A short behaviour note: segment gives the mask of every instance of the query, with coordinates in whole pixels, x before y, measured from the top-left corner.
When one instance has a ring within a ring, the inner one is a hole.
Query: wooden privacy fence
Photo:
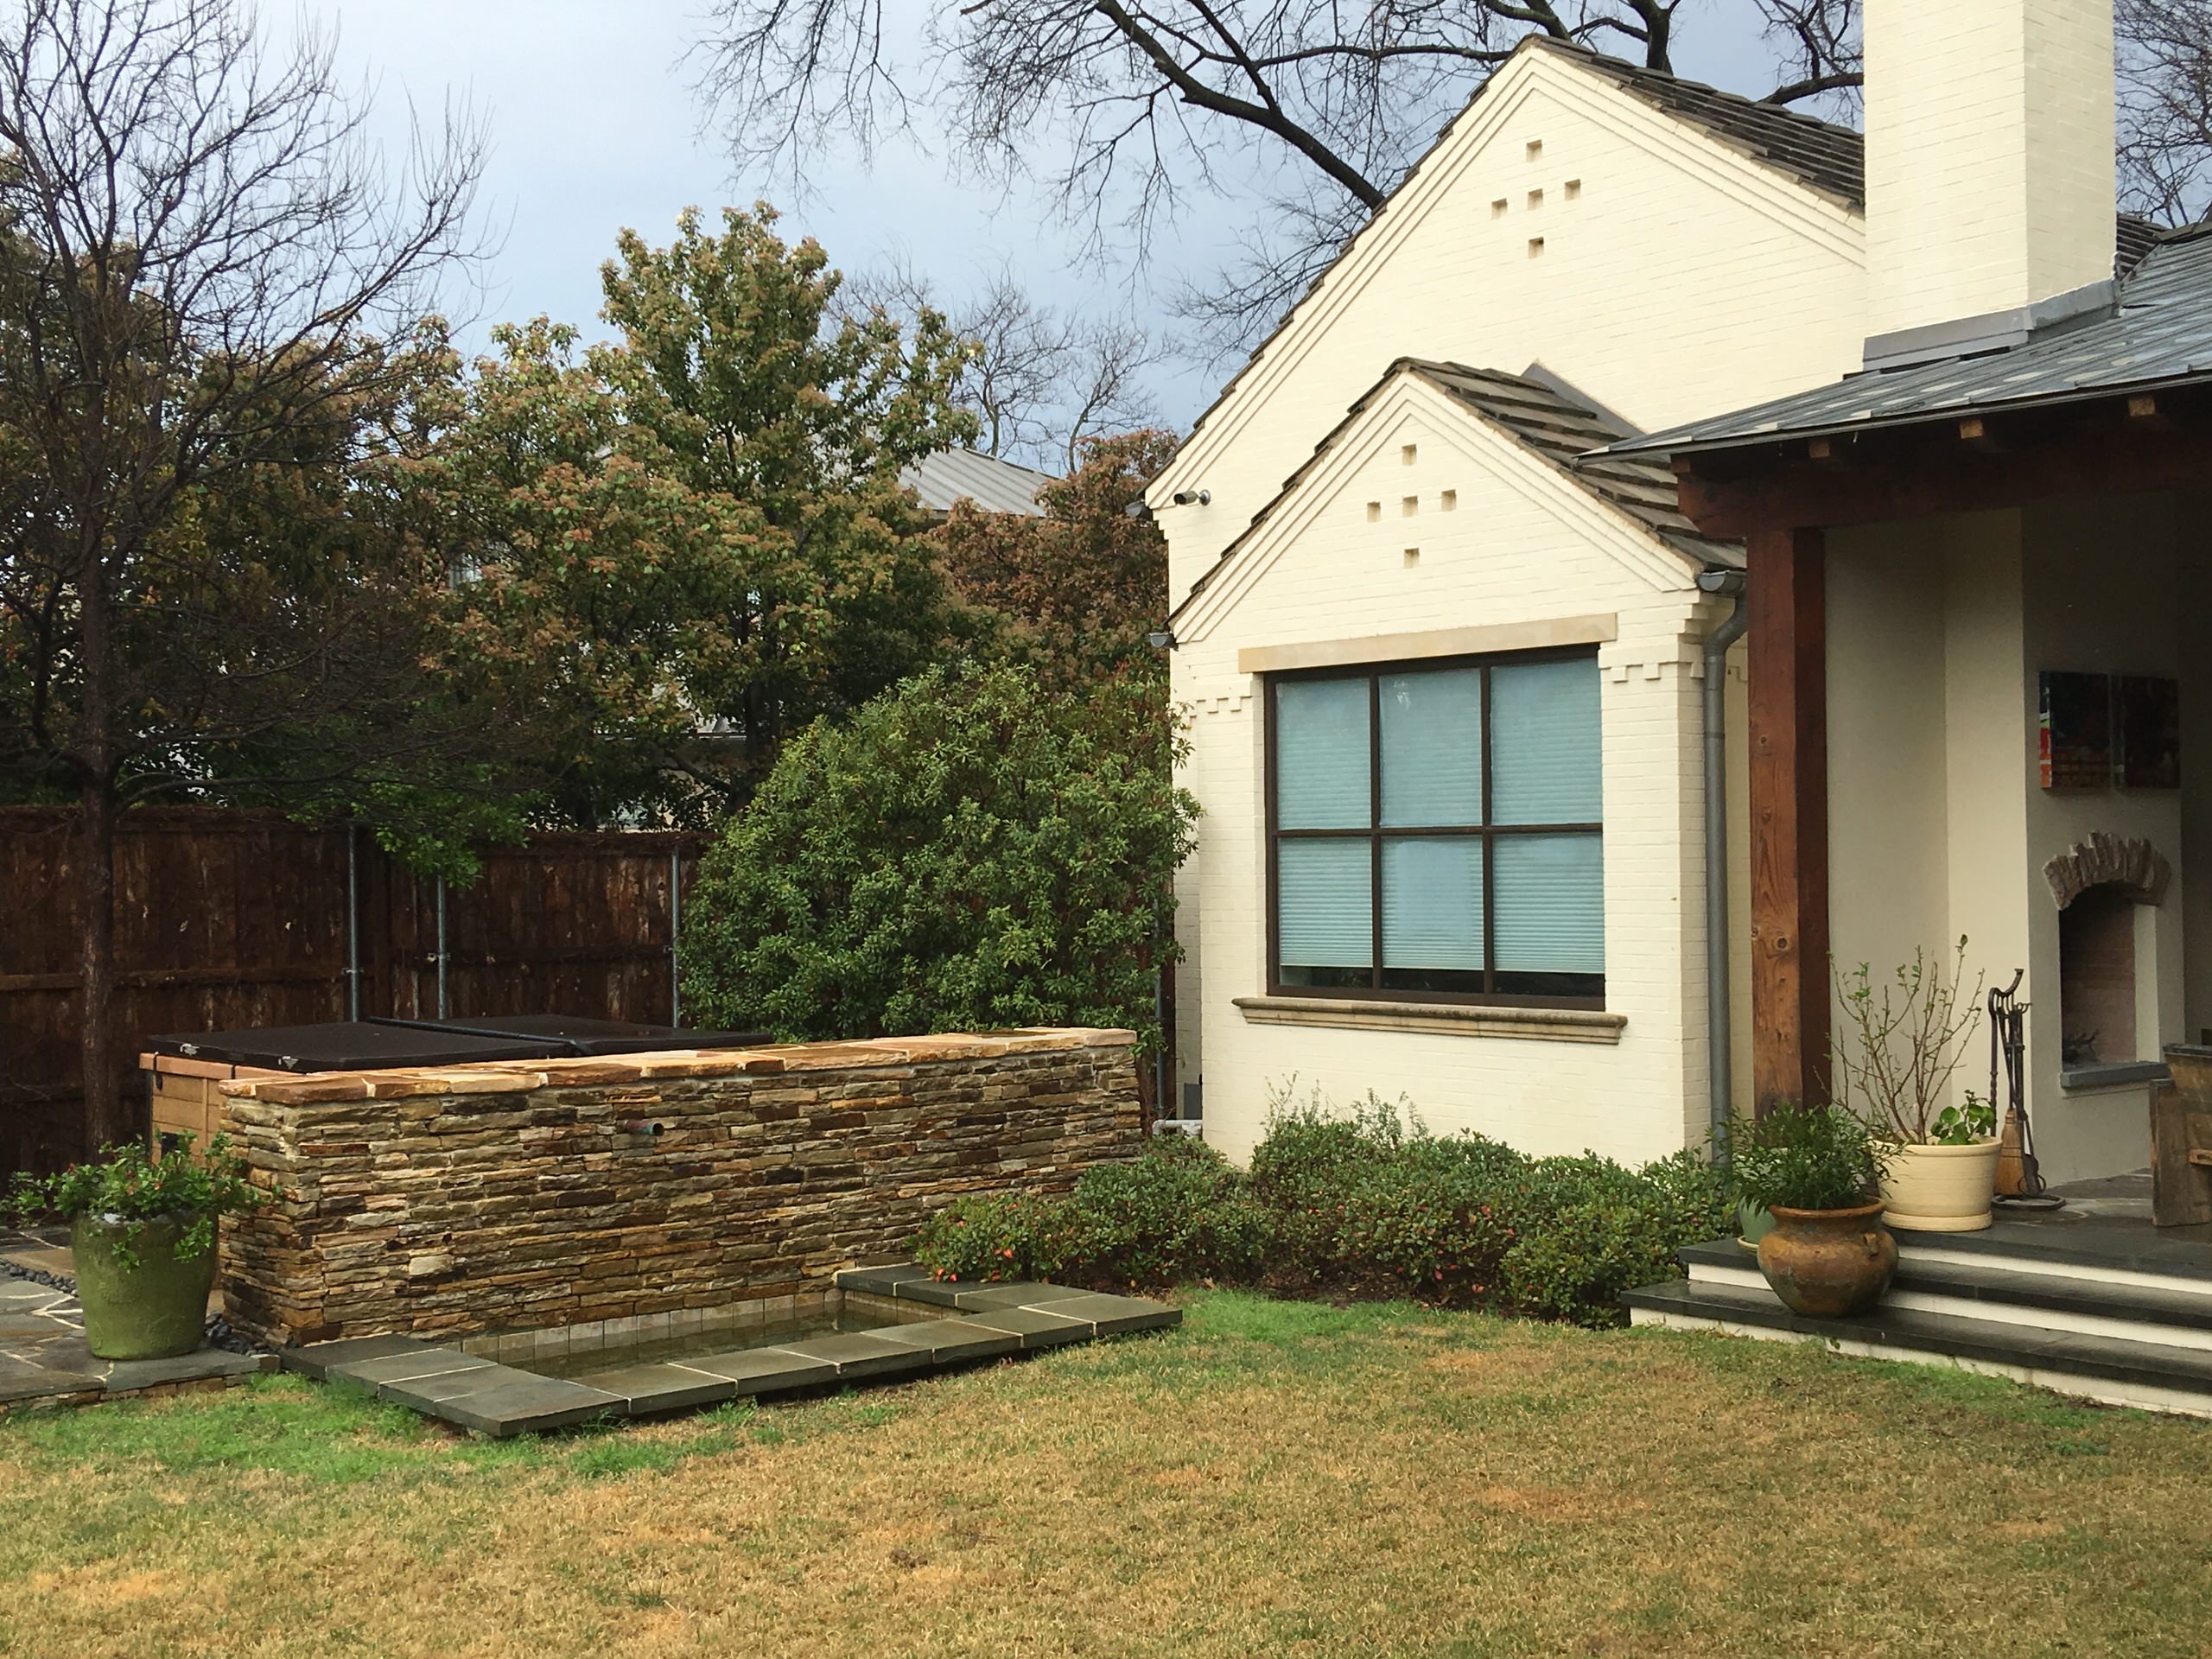
[[[274,814],[164,807],[126,813],[118,835],[115,1039],[109,1061],[124,1087],[137,1090],[137,1058],[146,1038],[159,1033],[314,1022],[374,1015],[430,1018],[545,1011],[664,1023],[677,1017],[673,949],[675,924],[704,837],[675,833],[548,834],[487,855],[480,883],[464,891],[415,876],[380,850],[366,832],[302,827]],[[71,809],[0,808],[0,1168],[50,1170],[83,1154],[78,1011],[81,844]]]

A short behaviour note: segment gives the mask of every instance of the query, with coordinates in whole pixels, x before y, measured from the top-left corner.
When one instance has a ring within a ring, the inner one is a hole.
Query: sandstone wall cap
[[[286,1106],[449,1095],[525,1093],[546,1087],[581,1087],[669,1078],[695,1078],[917,1064],[1092,1047],[1112,1048],[1133,1045],[1136,1033],[1119,1027],[1027,1027],[991,1032],[773,1045],[752,1049],[669,1051],[601,1058],[499,1061],[452,1067],[256,1077],[222,1080],[215,1086],[226,1096]]]

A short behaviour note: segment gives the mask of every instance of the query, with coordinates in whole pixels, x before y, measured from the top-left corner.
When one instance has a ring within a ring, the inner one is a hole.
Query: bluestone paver
[[[637,1414],[692,1408],[735,1398],[738,1389],[734,1381],[676,1363],[645,1363],[591,1373],[573,1380],[620,1398],[627,1413]]]
[[[875,1329],[860,1334],[925,1351],[934,1364],[948,1364],[1001,1356],[1019,1351],[1020,1344],[1016,1335],[957,1318],[908,1323]]]
[[[319,1381],[326,1378],[332,1366],[404,1354],[425,1351],[444,1346],[405,1335],[390,1334],[335,1340],[285,1348],[279,1352],[284,1368]]]
[[[783,1348],[757,1348],[696,1357],[685,1357],[674,1364],[733,1382],[739,1395],[749,1395],[827,1385],[836,1379],[836,1367],[829,1360],[800,1355]]]
[[[1051,1300],[1042,1305],[1044,1309],[1066,1318],[1085,1319],[1093,1324],[1096,1336],[1102,1337],[1175,1326],[1183,1322],[1181,1309],[1138,1298],[1103,1294],[1092,1294]]]
[[[931,1363],[929,1351],[860,1334],[841,1334],[813,1338],[785,1345],[785,1351],[824,1361],[834,1365],[840,1381],[923,1369]]]
[[[496,1439],[524,1433],[541,1433],[579,1424],[624,1408],[620,1396],[567,1380],[511,1371],[512,1381],[434,1403],[429,1414]]]
[[[455,1348],[436,1347],[332,1364],[327,1368],[327,1376],[376,1386],[461,1370],[491,1366],[494,1363]]]
[[[963,1316],[965,1322],[1016,1336],[1024,1350],[1035,1350],[1093,1339],[1096,1329],[1090,1320],[1071,1319],[1045,1308],[978,1309]]]

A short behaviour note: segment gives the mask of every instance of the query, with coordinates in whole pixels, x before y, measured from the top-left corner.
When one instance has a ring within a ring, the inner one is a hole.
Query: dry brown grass
[[[2212,1427],[2072,1407],[2004,1385],[1742,1342],[1649,1332],[1592,1333],[1401,1308],[1335,1310],[1217,1294],[1195,1300],[1186,1330],[868,1394],[505,1447],[447,1439],[391,1410],[286,1380],[251,1391],[0,1422],[0,1652],[11,1656],[423,1656],[990,1654],[2205,1654],[2212,1640]]]

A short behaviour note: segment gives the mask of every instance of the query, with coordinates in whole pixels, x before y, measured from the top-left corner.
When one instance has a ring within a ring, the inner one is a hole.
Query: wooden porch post
[[[1760,530],[1747,536],[1747,582],[1754,1102],[1762,1115],[1779,1102],[1827,1098],[1830,1030],[1824,537],[1821,529]]]

